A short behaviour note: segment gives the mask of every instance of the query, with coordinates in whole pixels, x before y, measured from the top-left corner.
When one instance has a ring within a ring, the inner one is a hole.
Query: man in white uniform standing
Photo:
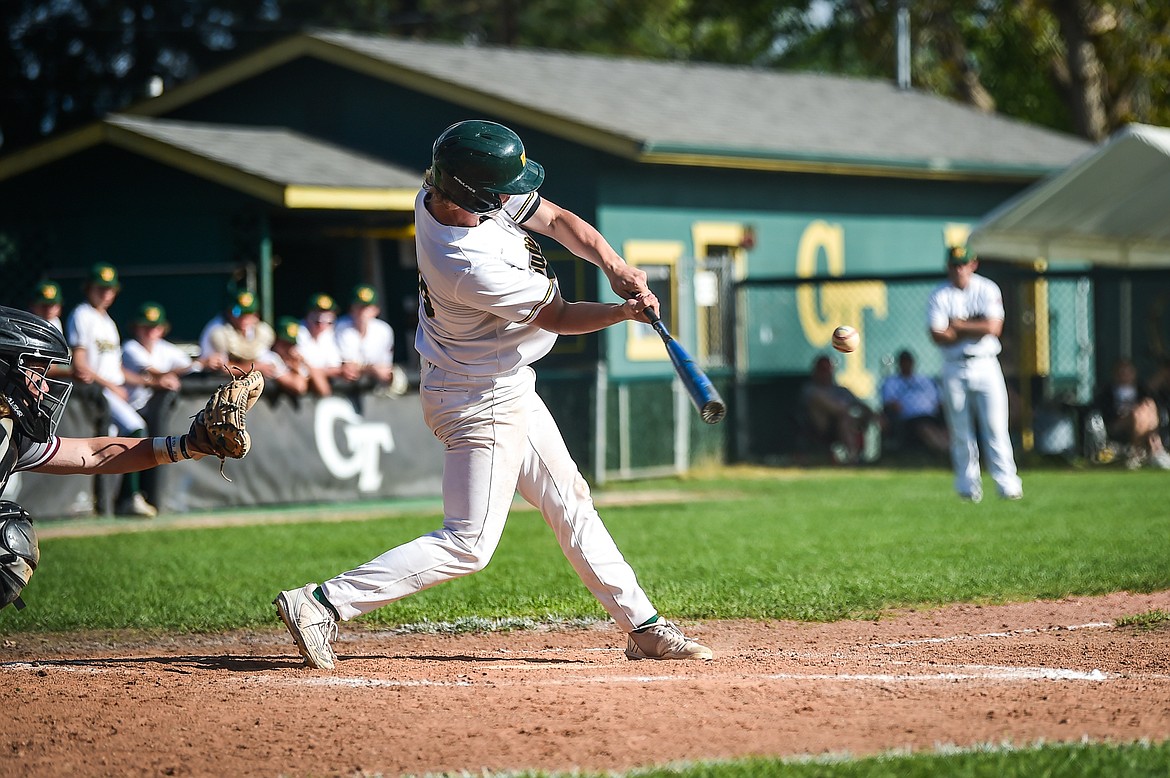
[[[84,288],[85,300],[74,309],[67,321],[65,332],[73,353],[73,374],[75,381],[100,387],[109,410],[112,426],[110,433],[135,438],[146,437],[147,424],[140,413],[129,403],[130,389],[147,383],[142,376],[125,368],[120,333],[109,311],[120,289],[117,271],[111,264],[98,263],[93,266],[90,277]],[[157,515],[157,509],[147,501],[141,491],[138,472],[131,472],[123,480],[115,513],[149,519]]]
[[[947,263],[948,282],[937,287],[929,297],[927,318],[931,337],[941,348],[944,360],[942,372],[943,396],[951,439],[951,452],[955,489],[961,498],[974,502],[982,500],[979,441],[975,429],[977,423],[987,447],[987,464],[1000,496],[1006,499],[1022,499],[1022,484],[1017,472],[1010,438],[1007,388],[998,358],[1005,314],[1001,291],[993,281],[977,274],[978,259],[960,246],[948,250]]]
[[[420,277],[420,322],[415,344],[421,358],[420,393],[425,421],[445,447],[443,486],[444,520],[442,529],[390,550],[366,564],[322,583],[279,593],[274,603],[309,666],[332,669],[336,657],[330,645],[338,620],[348,620],[419,591],[486,567],[498,543],[516,490],[540,510],[577,574],[629,638],[625,654],[632,659],[712,659],[712,650],[686,637],[674,624],[659,616],[596,512],[586,484],[569,453],[555,421],[536,392],[532,364],[550,351],[558,334],[585,334],[641,317],[659,304],[647,286],[645,272],[627,265],[592,225],[538,195],[544,168],[526,158],[520,137],[504,126],[479,119],[452,124],[434,143],[432,165],[415,203],[416,244]],[[576,255],[600,267],[623,303],[565,302],[537,243],[526,229],[553,238]]]

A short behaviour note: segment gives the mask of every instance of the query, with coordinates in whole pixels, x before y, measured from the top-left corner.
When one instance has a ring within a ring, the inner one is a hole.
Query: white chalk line
[[[775,673],[715,675],[599,675],[570,678],[531,680],[486,679],[478,680],[391,679],[356,676],[322,676],[306,678],[291,678],[266,675],[245,679],[256,683],[269,684],[356,688],[452,687],[571,686],[585,684],[649,684],[709,682],[735,683],[769,681],[814,681],[848,683],[921,683],[967,681],[1012,682],[1054,681],[1105,682],[1123,679],[1134,680],[1170,679],[1170,676],[1154,675],[1112,674],[1096,669],[1088,671],[1063,668],[1028,667],[1004,667],[971,665],[927,673]]]
[[[969,635],[957,635],[942,637],[918,639],[888,643],[871,644],[869,648],[894,648],[925,644],[936,644],[993,638],[1013,637],[1028,634],[1036,634],[1057,631],[1068,631],[1112,627],[1112,622],[1094,622],[1084,624],[1035,629],[1030,628],[1013,630],[1005,632],[992,632]]]
[[[1120,679],[1147,680],[1166,680],[1170,676],[1159,674],[1110,674],[1097,669],[1086,671],[1067,668],[1021,667],[986,665],[954,665],[948,670],[926,673],[767,673],[758,674],[645,676],[641,675],[608,675],[539,680],[536,684],[557,686],[587,683],[600,684],[628,683],[643,684],[703,681],[818,681],[904,683],[949,682],[967,680],[1000,681],[1074,681],[1101,682]],[[294,679],[270,675],[254,675],[240,680],[259,683],[360,688],[396,687],[458,687],[531,685],[532,681],[490,680],[380,679],[376,678],[330,676]],[[1112,622],[1093,622],[1085,624],[950,636],[871,644],[867,648],[892,648],[1009,637],[1039,633],[1111,627]],[[55,671],[92,674],[127,671],[128,667],[112,668],[32,662],[0,662],[0,672]],[[547,665],[526,664],[487,665],[486,669],[493,671],[547,670]],[[586,648],[587,653],[617,653],[621,648]],[[567,649],[560,646],[538,650],[532,653],[564,653]],[[560,670],[593,670],[591,666],[566,666]],[[891,662],[896,665],[915,665],[911,662]],[[500,649],[500,653],[513,653],[508,649]]]

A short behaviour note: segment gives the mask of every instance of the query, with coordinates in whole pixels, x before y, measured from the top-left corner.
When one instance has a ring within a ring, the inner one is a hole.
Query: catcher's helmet
[[[71,382],[44,377],[52,364],[69,364],[72,352],[61,332],[49,322],[28,312],[0,305],[0,399],[9,407],[16,422],[27,436],[37,442],[46,442],[55,429],[72,388]]]
[[[18,610],[25,607],[19,594],[28,583],[39,562],[39,546],[36,533],[29,513],[16,503],[0,499],[0,609],[14,603]]]
[[[484,120],[466,120],[450,126],[435,140],[431,167],[427,179],[440,193],[460,207],[477,214],[490,214],[502,208],[500,194],[523,194],[537,190],[544,178],[543,166],[526,158],[523,143],[515,132],[500,124]]]

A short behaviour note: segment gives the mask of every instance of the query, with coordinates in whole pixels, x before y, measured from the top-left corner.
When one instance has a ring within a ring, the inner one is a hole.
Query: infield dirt
[[[1170,591],[994,606],[961,605],[934,610],[890,613],[878,620],[816,624],[781,622],[702,622],[682,626],[717,651],[714,662],[631,662],[623,656],[624,636],[612,623],[585,629],[454,635],[397,635],[343,626],[334,673],[305,669],[283,629],[217,635],[153,637],[121,633],[18,636],[0,648],[0,704],[6,712],[0,774],[30,776],[390,775],[535,769],[597,771],[759,755],[867,754],[1037,742],[1166,740],[1170,735],[1170,629],[1114,626],[1116,619],[1170,608]]]

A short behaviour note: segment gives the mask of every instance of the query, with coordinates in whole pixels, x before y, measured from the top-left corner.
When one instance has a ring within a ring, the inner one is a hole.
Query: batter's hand
[[[617,267],[609,277],[612,289],[620,298],[626,300],[635,298],[640,295],[650,294],[645,270],[626,264]]]
[[[624,308],[627,318],[632,320],[646,322],[645,317],[641,315],[648,309],[652,309],[657,313],[659,309],[659,302],[657,297],[651,292],[647,292],[626,300],[624,304]]]

